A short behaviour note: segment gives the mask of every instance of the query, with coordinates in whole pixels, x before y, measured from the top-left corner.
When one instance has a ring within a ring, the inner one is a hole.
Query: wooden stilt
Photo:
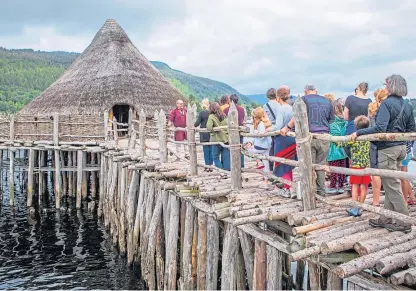
[[[127,206],[127,213],[126,217],[127,221],[127,252],[128,262],[130,265],[133,261],[133,257],[135,252],[135,245],[134,240],[138,240],[138,237],[134,237],[134,232],[136,212],[138,212],[139,207],[138,202],[137,190],[139,185],[139,175],[137,171],[133,171],[128,193],[127,197],[128,201]]]
[[[254,264],[253,285],[253,290],[265,290],[266,288],[266,243],[257,239],[255,239],[255,257]]]
[[[134,255],[138,256],[140,252],[139,251],[139,245],[140,223],[140,216],[144,199],[145,193],[144,194],[145,186],[145,181],[143,173],[140,176],[140,181],[139,185],[137,182],[139,179],[139,174],[137,171],[133,171],[132,178],[130,183],[129,192],[129,198],[130,196],[131,187],[135,187],[139,186],[139,190],[136,210],[135,214],[134,227],[132,233],[132,237],[128,236],[128,265],[132,264],[134,257]],[[129,230],[131,225],[128,225]],[[137,191],[137,187],[136,189],[135,191]],[[130,229],[129,231],[130,234]]]
[[[15,198],[14,187],[15,189],[14,180],[14,152],[11,148],[9,151],[9,193],[9,202],[10,206],[14,206],[15,204]]]
[[[202,290],[206,288],[206,281],[207,247],[207,218],[205,213],[198,211],[198,234],[197,257],[197,289]]]
[[[282,252],[281,252],[274,248],[268,245],[266,246],[267,266],[267,273],[266,277],[267,283],[267,290],[282,290],[283,286],[282,281],[282,263],[283,259]]]
[[[242,251],[244,258],[245,270],[246,270],[248,285],[249,285],[249,289],[253,289],[253,284],[254,262],[254,245],[250,236],[243,231],[239,229],[238,228],[238,232]]]
[[[183,273],[182,277],[180,281],[180,290],[193,290],[192,263],[192,252],[193,232],[195,213],[194,209],[190,203],[188,202],[186,206],[186,213],[184,231],[184,237],[183,252],[182,250],[183,256]]]
[[[64,197],[68,195],[68,193],[67,172],[63,171],[61,172],[62,186],[62,196]],[[64,151],[60,151],[60,156],[61,166],[62,168],[65,167],[65,157],[66,153]]]
[[[219,224],[217,220],[210,216],[208,216],[207,221],[207,253],[206,276],[206,290],[216,290],[218,282],[218,265],[219,243]]]
[[[38,181],[39,179],[38,186],[38,201],[39,207],[42,207],[43,203],[43,198],[45,191],[45,176],[43,172],[41,171],[39,171],[38,176]],[[38,165],[40,170],[44,165],[45,157],[45,151],[40,150],[39,153]]]
[[[86,166],[87,159],[86,152],[84,152],[82,151],[82,167],[83,168],[82,173],[82,184],[81,189],[82,193],[82,197],[84,200],[87,199],[88,193],[88,185],[87,172],[84,170]]]
[[[95,199],[97,194],[96,181],[97,177],[97,173],[94,171],[92,171],[90,176],[91,194],[92,199]],[[91,153],[91,164],[94,165],[97,163],[96,155],[95,153]]]
[[[179,202],[177,197],[171,194],[170,201],[170,209],[171,207],[169,226],[169,235],[168,244],[166,247],[166,256],[167,258],[165,268],[165,284],[164,289],[174,290],[176,289],[177,267],[177,248],[179,228]]]
[[[120,181],[120,194],[119,198],[120,204],[118,216],[119,220],[119,246],[120,252],[124,254],[126,251],[126,213],[125,215],[126,209],[125,197],[126,195],[126,182],[127,168],[122,168],[121,170]],[[133,218],[131,218],[131,223],[133,226]],[[136,202],[132,204],[136,205]]]
[[[224,240],[223,247],[222,255],[221,280],[221,290],[236,290],[236,265],[238,246],[239,248],[238,239],[238,233],[236,227],[232,226],[232,224],[228,222]]]
[[[83,152],[79,150],[77,152],[77,181],[76,204],[76,208],[79,209],[81,208],[82,196],[82,186],[83,174],[82,176],[83,170]]]
[[[61,168],[60,161],[60,151],[58,150],[54,150],[54,160],[55,176],[54,174],[55,180],[55,205],[56,209],[60,209],[62,192]],[[59,146],[59,118],[57,114],[53,114],[53,141],[55,146]]]
[[[73,172],[68,172],[68,196],[70,197],[74,197],[73,184]],[[73,156],[72,152],[68,152],[68,167],[73,167]]]
[[[29,152],[28,171],[28,177],[27,196],[27,207],[31,207],[33,203],[34,183],[34,169],[35,155],[35,151],[34,149],[30,149]]]

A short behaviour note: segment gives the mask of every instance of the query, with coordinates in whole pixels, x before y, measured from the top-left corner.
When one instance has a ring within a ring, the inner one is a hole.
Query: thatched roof
[[[102,112],[110,109],[115,104],[128,104],[138,108],[143,108],[149,116],[157,109],[169,109],[175,106],[176,99],[185,99],[138,50],[132,43],[125,32],[116,21],[111,19],[106,21],[104,25],[98,32],[92,42],[87,48],[62,75],[62,76],[30,103],[19,112],[25,114],[48,114],[52,113],[69,114],[91,112]]]

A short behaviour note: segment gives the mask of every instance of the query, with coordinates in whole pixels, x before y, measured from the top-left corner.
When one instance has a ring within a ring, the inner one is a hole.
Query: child
[[[258,107],[252,112],[254,133],[257,134],[263,135],[272,125],[265,112],[262,107]],[[271,146],[272,140],[270,136],[266,137],[255,137],[252,142],[250,142],[245,146],[251,154],[260,154],[268,156]],[[264,182],[267,183],[268,179],[268,175],[270,171],[270,165],[268,160],[263,160],[263,164],[264,166],[263,170],[265,174],[264,177]]]
[[[412,188],[412,186],[408,180],[404,179],[401,180],[402,192],[404,196],[405,200],[405,202],[409,205],[416,205],[416,200],[414,192]],[[406,172],[408,172],[408,165],[411,159],[412,159],[412,148],[414,143],[415,142],[411,141],[406,143],[406,156],[401,165],[401,171]],[[413,153],[414,156],[416,154],[414,153]]]
[[[330,134],[334,136],[345,136],[345,130],[346,122],[343,118],[343,107],[340,101],[336,99],[333,104],[335,115],[335,119],[330,125]],[[330,166],[341,167],[346,167],[346,154],[343,148],[339,148],[336,144],[331,142],[330,147],[328,154],[328,161]],[[330,183],[329,188],[326,192],[329,194],[340,194],[344,193],[344,188],[345,174],[330,173]]]
[[[370,167],[370,141],[357,141],[355,142],[351,141],[344,143],[337,143],[337,146],[344,146],[348,145],[350,147],[351,155],[351,169],[362,169]],[[359,201],[362,203],[365,201],[368,189],[368,186],[371,182],[371,176],[353,176],[353,174],[350,178],[350,183],[352,187],[352,199],[355,201]],[[368,117],[362,115],[355,118],[354,123],[357,130],[359,129],[368,128],[370,123]]]

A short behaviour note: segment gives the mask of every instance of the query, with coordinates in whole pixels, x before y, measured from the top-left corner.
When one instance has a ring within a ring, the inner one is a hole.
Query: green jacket
[[[226,118],[221,121],[221,123],[215,114],[210,114],[207,121],[207,125],[206,127],[209,132],[210,130],[210,142],[217,142],[228,143],[228,133],[226,129],[219,131],[211,131],[216,127],[223,126],[227,126],[228,124],[228,119]]]
[[[334,121],[330,124],[330,134],[334,136],[344,136],[347,122],[343,119],[336,116]],[[328,154],[328,161],[333,161],[345,159],[347,157],[345,152],[343,148],[339,148],[335,143],[331,142],[330,144],[330,148]]]

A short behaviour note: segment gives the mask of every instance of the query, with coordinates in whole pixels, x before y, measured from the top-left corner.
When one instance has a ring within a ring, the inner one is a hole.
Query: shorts
[[[350,181],[349,181],[351,185],[354,184],[360,184],[369,185],[371,182],[371,177],[369,176],[355,176],[351,175],[350,177]],[[352,167],[352,169],[363,169],[365,168],[360,168]]]
[[[409,163],[412,158],[412,154],[410,153],[408,153],[405,158],[406,159],[402,160],[401,166],[403,167],[407,167]]]

